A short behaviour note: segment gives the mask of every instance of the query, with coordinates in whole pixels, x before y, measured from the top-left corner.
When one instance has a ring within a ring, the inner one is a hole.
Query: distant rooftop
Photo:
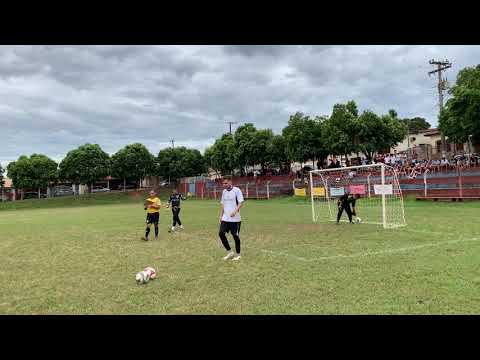
[[[422,134],[425,136],[429,136],[438,135],[440,134],[440,130],[437,128],[429,128],[431,129],[422,130],[417,133]]]

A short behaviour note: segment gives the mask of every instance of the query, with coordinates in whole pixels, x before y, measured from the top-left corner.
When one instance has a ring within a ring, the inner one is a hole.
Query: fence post
[[[427,169],[424,174],[424,196],[427,197],[427,173],[431,170]]]
[[[316,215],[315,213],[314,200],[313,191],[312,189],[314,185],[313,184],[313,174],[311,170],[309,173],[310,182],[309,186],[310,190],[311,206],[312,214],[312,221],[315,222]]]
[[[368,192],[368,196],[370,199],[371,195],[371,192],[370,187],[371,189],[370,180],[371,174],[369,173],[367,177]]]
[[[385,228],[387,227],[386,210],[386,204],[385,191],[382,191],[382,217],[383,227]],[[385,184],[385,165],[383,164],[381,164],[381,184],[383,188]]]
[[[248,200],[249,196],[249,182],[247,182],[246,185],[246,197]]]
[[[270,196],[269,191],[269,185],[270,181],[267,181],[266,187],[267,191],[267,198],[268,200],[270,198],[269,194]]]
[[[458,167],[459,188],[459,194],[462,199],[463,196],[462,179],[461,171],[460,167],[459,169]]]

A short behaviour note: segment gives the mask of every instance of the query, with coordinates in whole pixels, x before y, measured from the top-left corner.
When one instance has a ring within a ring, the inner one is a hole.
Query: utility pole
[[[238,122],[233,122],[231,121],[226,123],[229,124],[229,131],[231,135],[232,133],[232,124],[236,124]]]
[[[436,65],[438,69],[428,72],[429,76],[435,73],[438,73],[438,81],[439,105],[439,115],[443,108],[443,90],[446,90],[446,80],[442,78],[442,71],[443,71],[453,66],[448,60],[442,61],[436,61],[432,59],[428,62],[432,65]],[[446,156],[446,143],[444,134],[442,132],[441,137],[442,156]]]
[[[169,178],[168,182],[170,186],[171,179],[170,174],[171,171],[170,170],[170,162],[168,166],[169,170]],[[173,138],[172,140],[169,141],[172,143],[172,149],[174,149],[174,145],[175,141]],[[173,155],[174,156],[175,156],[174,152]]]

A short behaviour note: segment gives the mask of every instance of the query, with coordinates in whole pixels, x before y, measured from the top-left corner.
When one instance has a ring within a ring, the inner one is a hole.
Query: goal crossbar
[[[377,168],[383,165],[384,166],[388,166],[382,163],[378,163],[380,164],[374,164],[355,166],[346,167],[336,168],[323,169],[313,170],[308,171],[311,173],[331,172],[332,172],[336,170],[340,171],[347,170],[363,168],[372,168],[377,167]]]

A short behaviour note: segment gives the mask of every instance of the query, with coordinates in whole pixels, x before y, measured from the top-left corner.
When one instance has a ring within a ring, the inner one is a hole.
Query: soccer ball
[[[361,223],[362,221],[363,220],[359,217],[356,217],[356,223]]]
[[[152,267],[147,267],[142,271],[148,275],[149,279],[155,279],[156,277],[156,270]]]
[[[137,284],[145,284],[149,282],[151,280],[156,278],[156,271],[154,268],[150,267],[145,267],[143,271],[138,272],[135,277]]]
[[[144,284],[148,282],[149,280],[149,276],[146,272],[142,271],[141,271],[137,273],[135,278],[138,285],[139,284]]]

